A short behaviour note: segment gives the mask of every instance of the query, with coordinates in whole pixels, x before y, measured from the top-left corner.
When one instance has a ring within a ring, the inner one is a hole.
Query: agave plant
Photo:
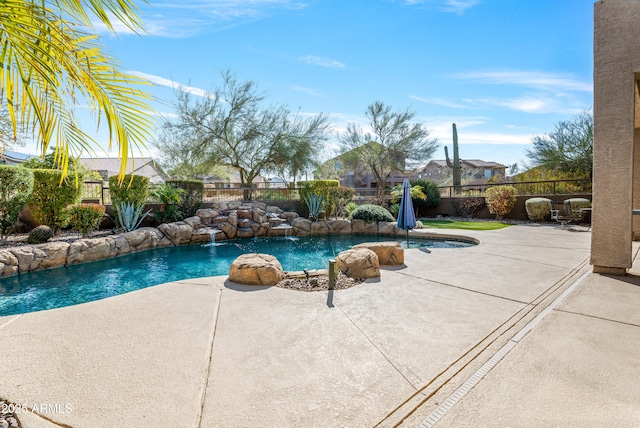
[[[137,205],[132,202],[120,202],[119,204],[115,204],[115,209],[120,226],[125,232],[133,231],[138,228],[144,219],[151,211],[151,209],[142,214],[143,205]]]
[[[312,221],[318,220],[320,214],[324,209],[326,205],[326,201],[324,200],[324,196],[315,194],[311,194],[303,197],[304,201],[307,206],[309,213],[309,219],[314,220]]]

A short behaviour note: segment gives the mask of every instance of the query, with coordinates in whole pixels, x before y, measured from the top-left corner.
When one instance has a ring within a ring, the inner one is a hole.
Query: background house
[[[358,150],[371,150],[373,145],[381,145],[376,142],[371,142],[364,145],[344,153],[328,160],[322,164],[314,173],[314,178],[319,179],[335,179],[340,181],[340,185],[353,188],[377,188],[377,183],[370,167],[364,164],[354,162],[354,152]],[[406,161],[402,153],[398,152],[393,157],[392,161],[396,169],[387,180],[386,184],[391,187],[402,183],[406,175],[404,172]]]
[[[33,158],[37,158],[37,156],[7,150],[3,150],[0,154],[0,164],[9,165],[18,165],[28,160]]]
[[[460,160],[461,168],[461,180],[463,185],[487,184],[491,178],[505,177],[506,170],[507,166],[494,162],[473,159],[471,160]],[[423,168],[418,170],[412,175],[411,179],[423,179],[432,181],[441,186],[452,185],[452,169],[447,166],[446,160],[432,160]]]
[[[151,158],[140,157],[127,160],[126,172],[128,175],[132,173],[136,175],[148,177],[151,184],[164,183],[168,178],[158,163]],[[117,158],[79,158],[78,163],[89,170],[98,172],[106,182],[110,177],[119,174],[121,160]]]
[[[222,188],[241,188],[242,186],[240,178],[240,174],[237,169],[230,167],[220,167],[217,173],[212,175],[208,175],[202,178],[207,187]],[[260,188],[269,187],[269,180],[261,175],[257,175],[253,180],[253,187]]]

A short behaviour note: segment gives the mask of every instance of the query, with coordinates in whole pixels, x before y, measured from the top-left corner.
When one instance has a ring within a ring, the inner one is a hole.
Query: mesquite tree
[[[366,108],[365,117],[369,120],[371,132],[366,132],[359,126],[353,123],[349,124],[345,133],[338,136],[341,144],[340,151],[347,167],[353,168],[362,167],[366,168],[373,174],[378,186],[378,197],[382,197],[388,178],[396,171],[402,171],[412,167],[418,166],[430,158],[437,148],[437,139],[429,137],[430,133],[422,124],[412,123],[415,113],[407,109],[393,112],[390,107],[379,101],[375,101]]]
[[[262,105],[266,97],[258,92],[254,81],[240,82],[230,71],[222,72],[223,85],[201,99],[193,100],[188,92],[182,91],[177,94],[176,110],[178,119],[165,121],[157,145],[161,148],[176,140],[175,135],[187,136],[189,150],[192,157],[208,168],[218,165],[226,166],[238,170],[242,187],[251,188],[256,177],[267,172],[290,171],[297,174],[311,163],[326,138],[329,127],[328,117],[324,113],[311,116],[291,112],[285,105]]]

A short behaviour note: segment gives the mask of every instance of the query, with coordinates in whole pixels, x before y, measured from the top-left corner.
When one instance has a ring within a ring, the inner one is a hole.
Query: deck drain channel
[[[532,320],[520,330],[482,366],[439,406],[421,422],[418,428],[431,428],[455,405],[475,386],[479,383],[481,379],[501,361],[508,352],[512,350],[518,342],[569,295],[591,272],[586,272]]]

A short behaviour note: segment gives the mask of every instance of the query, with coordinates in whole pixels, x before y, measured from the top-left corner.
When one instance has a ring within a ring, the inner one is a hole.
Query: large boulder
[[[312,221],[307,219],[299,217],[301,218],[295,218],[291,224],[295,235],[302,236],[307,236],[311,233]]]
[[[220,211],[218,210],[213,209],[209,208],[210,209],[201,209],[197,210],[196,215],[196,216],[200,218],[202,223],[206,225],[208,225],[212,223],[214,219],[220,215]],[[195,228],[197,226],[191,226]]]
[[[341,219],[332,220],[328,221],[329,231],[330,234],[351,234],[351,223],[349,220]]]
[[[18,272],[23,273],[38,269],[41,262],[46,256],[46,253],[40,249],[38,245],[29,245],[13,248],[12,247],[9,251],[14,255],[17,260]]]
[[[64,242],[48,242],[50,243],[43,244],[38,247],[45,253],[45,255],[39,266],[39,269],[47,269],[65,266],[67,262],[67,255],[71,244]]]
[[[14,254],[7,250],[0,250],[0,277],[10,276],[14,275],[18,273],[18,260]]]
[[[229,273],[229,280],[236,283],[248,285],[261,285],[268,286],[275,285],[284,278],[284,272],[280,263],[274,256],[263,254],[244,254],[235,259],[231,265]]]
[[[390,265],[395,266],[404,264],[404,250],[399,242],[371,242],[369,243],[363,243],[355,246],[352,248],[366,248],[375,252],[378,257],[380,265]]]
[[[252,211],[252,220],[256,223],[263,223],[268,221],[268,218],[265,211],[261,209],[255,207]]]
[[[276,206],[267,206],[266,208],[266,212],[271,213],[279,214],[284,212],[282,209]]]
[[[343,274],[352,278],[363,279],[380,277],[379,260],[375,252],[367,248],[352,248],[338,254],[336,258],[336,264]]]
[[[294,220],[298,218],[299,216],[299,214],[295,212],[283,212],[279,214],[279,216],[287,221],[287,223],[292,224]]]
[[[311,225],[310,234],[313,235],[325,235],[329,234],[330,230],[329,228],[328,221],[319,221],[315,222],[312,222]]]
[[[195,230],[201,228],[202,224],[202,220],[201,218],[197,216],[192,216],[194,217],[189,217],[184,219],[183,221],[190,226]]]
[[[232,239],[236,238],[237,234],[237,228],[229,223],[225,222],[218,225],[218,229],[225,233],[226,239]]]
[[[184,245],[189,244],[191,240],[191,236],[193,232],[193,227],[183,221],[168,223],[159,224],[158,228],[164,235],[172,241],[173,245]]]
[[[378,224],[375,222],[368,222],[368,223],[363,220],[357,219],[351,220],[352,228],[352,234],[379,234],[378,228]]]
[[[170,246],[172,245],[172,241],[156,228],[148,227],[144,227],[122,234],[122,236],[127,240],[131,252],[135,252],[155,248]]]
[[[115,244],[114,240],[107,237],[103,238],[78,240],[70,245],[68,253],[67,264],[70,265],[101,260],[116,256],[117,252],[112,244]]]
[[[191,238],[190,244],[213,242],[212,238],[215,237],[215,241],[224,240],[227,238],[224,232],[216,228],[205,227],[194,230]]]

